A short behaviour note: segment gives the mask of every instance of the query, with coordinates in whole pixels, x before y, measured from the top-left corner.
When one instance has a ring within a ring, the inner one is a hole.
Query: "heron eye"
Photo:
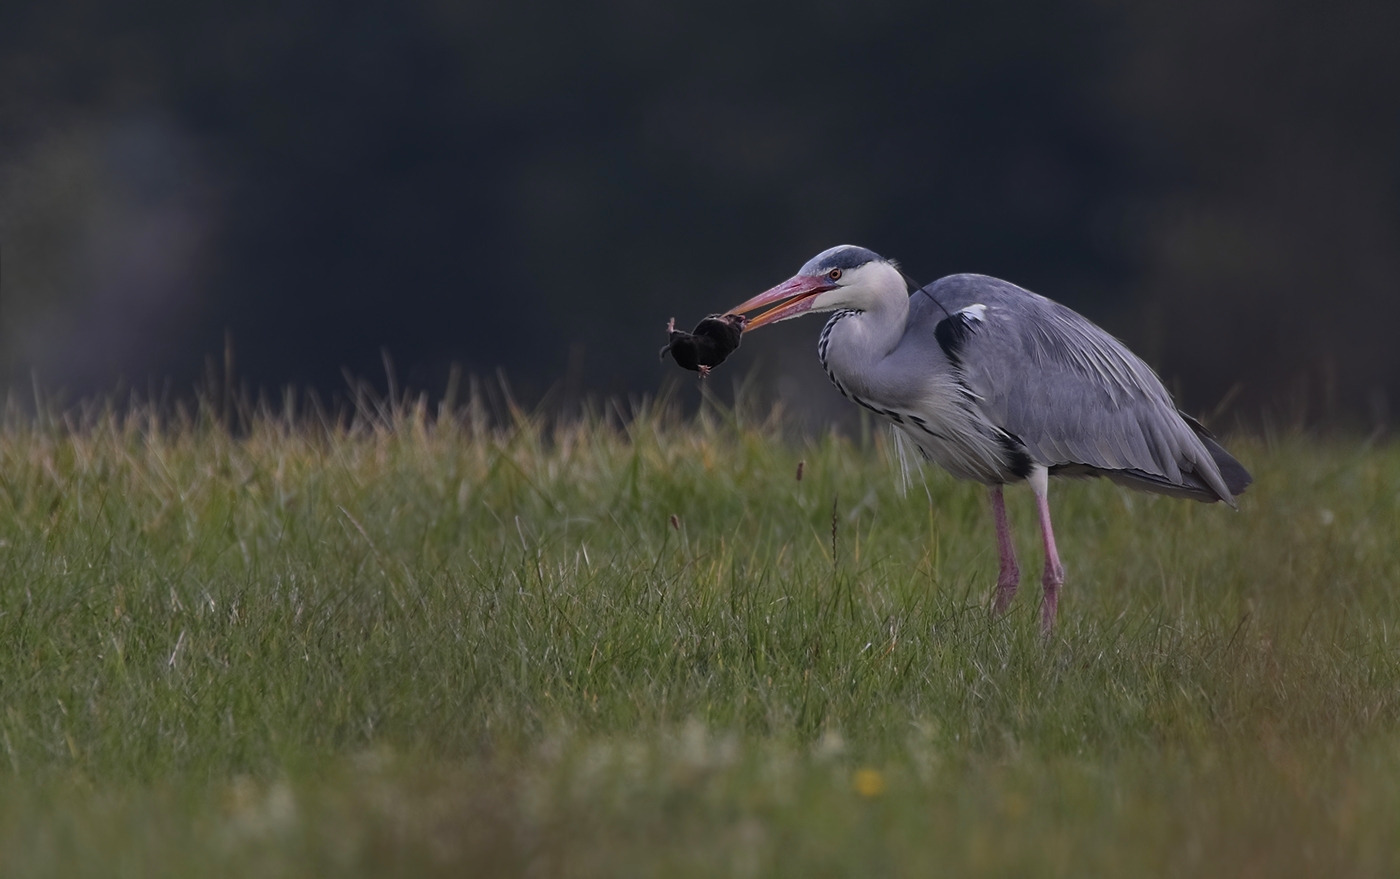
[[[830,280],[835,281],[839,280],[842,275],[842,270],[839,268],[834,268],[827,273],[827,276]]]

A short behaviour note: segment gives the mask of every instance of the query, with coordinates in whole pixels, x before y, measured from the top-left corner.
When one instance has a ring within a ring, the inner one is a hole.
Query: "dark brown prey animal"
[[[739,346],[747,318],[737,314],[713,314],[700,321],[692,333],[676,329],[674,317],[668,322],[667,330],[671,341],[659,351],[662,360],[669,353],[681,367],[698,372],[701,377],[708,376],[712,368],[723,362],[731,352]]]

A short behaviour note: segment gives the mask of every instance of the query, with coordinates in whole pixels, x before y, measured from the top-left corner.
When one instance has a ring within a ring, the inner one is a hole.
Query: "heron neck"
[[[908,294],[900,290],[879,297],[866,310],[841,313],[828,324],[819,347],[819,355],[830,376],[845,393],[878,398],[879,389],[873,386],[881,372],[880,365],[898,345],[904,333],[909,313]]]
[[[856,313],[853,317],[857,322],[852,328],[859,327],[863,337],[861,341],[864,347],[874,359],[883,359],[898,345],[905,331],[910,307],[908,294],[901,283],[899,288],[882,287],[880,294],[866,310]]]

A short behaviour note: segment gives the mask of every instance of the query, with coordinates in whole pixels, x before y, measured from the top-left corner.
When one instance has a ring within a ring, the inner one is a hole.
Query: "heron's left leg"
[[[1017,563],[1013,541],[1004,504],[1003,488],[1000,484],[989,487],[989,493],[997,535],[1000,565],[997,583],[997,591],[993,609],[993,616],[998,616],[1006,611],[1015,595],[1020,579],[1020,570]]]
[[[1028,479],[1035,498],[1045,552],[1045,565],[1043,578],[1044,600],[1042,607],[1042,633],[1048,635],[1053,629],[1056,617],[1059,591],[1064,582],[1064,570],[1057,551],[1048,502],[1048,470],[1043,466],[1036,465]]]

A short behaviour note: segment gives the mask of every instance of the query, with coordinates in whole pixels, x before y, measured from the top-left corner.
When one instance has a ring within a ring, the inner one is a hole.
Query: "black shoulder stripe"
[[[960,354],[974,330],[974,321],[962,312],[957,312],[936,324],[934,331],[935,339],[948,357],[955,365],[960,365]]]
[[[1023,443],[1018,437],[1004,431],[998,430],[997,437],[1005,452],[1007,464],[1012,474],[1019,479],[1028,478],[1034,463],[1027,452]]]

